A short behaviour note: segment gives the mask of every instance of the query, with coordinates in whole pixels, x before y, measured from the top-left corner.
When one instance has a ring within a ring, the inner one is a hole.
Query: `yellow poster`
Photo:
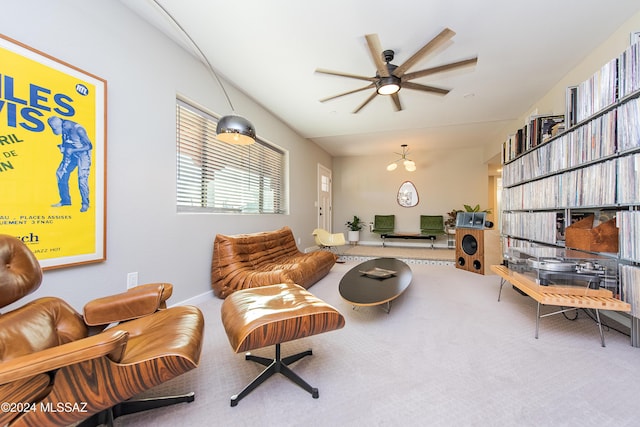
[[[1,185],[0,233],[18,237],[30,247],[44,268],[53,268],[81,263],[101,261],[105,259],[104,233],[105,229],[105,162],[106,82],[96,77],[5,37],[0,37],[0,173]]]

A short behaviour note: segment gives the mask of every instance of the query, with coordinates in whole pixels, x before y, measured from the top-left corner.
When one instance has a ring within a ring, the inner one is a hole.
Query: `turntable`
[[[506,259],[510,269],[520,271],[533,278],[540,286],[549,286],[553,285],[586,287],[591,289],[610,288],[615,291],[617,284],[617,265],[614,259],[603,258],[584,252],[551,247],[532,246],[527,248],[519,248],[510,250]]]

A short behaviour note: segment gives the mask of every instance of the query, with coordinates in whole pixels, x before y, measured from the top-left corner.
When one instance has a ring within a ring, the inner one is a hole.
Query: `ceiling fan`
[[[391,63],[394,58],[394,50],[382,50],[378,35],[373,33],[365,36],[369,51],[376,67],[376,75],[372,77],[363,76],[318,68],[314,71],[318,73],[333,75],[371,82],[367,86],[329,97],[321,99],[320,102],[325,102],[340,97],[372,88],[377,89],[361,104],[352,113],[357,113],[378,95],[390,95],[397,112],[403,109],[398,93],[401,88],[417,90],[442,95],[446,95],[450,90],[433,86],[429,86],[412,82],[411,80],[433,74],[446,71],[465,66],[477,64],[477,57],[466,59],[413,72],[406,72],[420,60],[440,47],[454,36],[456,32],[446,28],[415,53],[401,65],[397,66]]]

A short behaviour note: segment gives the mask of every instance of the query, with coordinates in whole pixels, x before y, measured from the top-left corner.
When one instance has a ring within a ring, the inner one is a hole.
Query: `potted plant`
[[[487,209],[481,210],[479,205],[478,203],[475,207],[469,206],[471,205],[464,205],[465,211],[468,212],[484,212],[488,214],[492,213],[491,212],[491,209]]]
[[[358,216],[354,215],[352,220],[346,222],[347,228],[349,229],[348,236],[348,241],[352,243],[357,243],[359,240],[359,232],[363,227],[363,223]]]
[[[455,232],[456,223],[458,211],[459,213],[462,210],[454,209],[453,210],[447,213],[447,219],[446,219],[444,224],[448,234],[454,234]]]

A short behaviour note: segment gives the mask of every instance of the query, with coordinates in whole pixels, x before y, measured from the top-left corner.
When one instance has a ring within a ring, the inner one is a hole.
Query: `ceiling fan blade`
[[[377,92],[374,91],[360,106],[353,111],[353,114],[356,114],[377,96]]]
[[[320,102],[324,102],[340,97],[351,94],[371,88],[375,86],[373,83],[364,87],[353,90],[328,97],[321,99],[320,98]]]
[[[370,53],[375,64],[378,72],[379,76],[384,77],[388,77],[389,75],[388,69],[385,63],[382,58],[382,50],[378,35],[376,34],[369,34],[365,36]]]
[[[401,78],[407,70],[429,53],[431,53],[454,36],[455,32],[448,28],[447,27],[406,61],[404,63],[397,67],[393,74]]]
[[[315,70],[315,72],[325,74],[338,76],[356,79],[374,82],[377,79],[374,77],[370,77],[358,75],[347,73],[329,70],[325,69],[320,69],[320,68]]]
[[[403,110],[402,106],[398,93],[395,93],[391,95],[396,111],[400,111]]]
[[[433,74],[450,70],[456,68],[473,65],[477,64],[478,58],[476,57],[471,58],[450,63],[406,74],[402,77],[402,81],[406,81],[425,76]]]
[[[428,92],[434,93],[442,95],[445,95],[451,91],[447,89],[438,88],[438,87],[424,85],[416,83],[410,82],[402,82],[402,88],[410,89]]]

